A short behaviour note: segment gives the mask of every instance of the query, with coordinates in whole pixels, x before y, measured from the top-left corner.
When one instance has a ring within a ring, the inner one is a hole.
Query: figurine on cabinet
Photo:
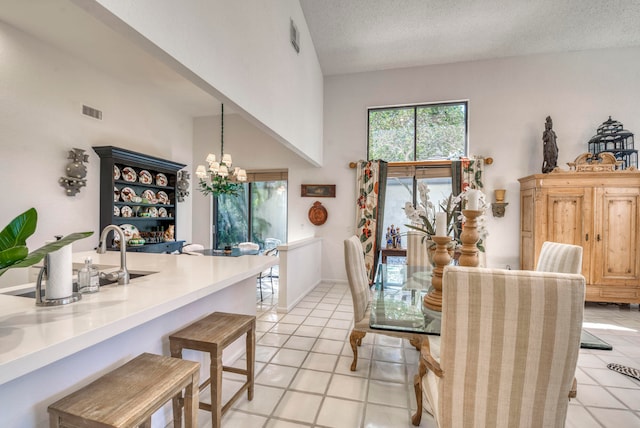
[[[167,229],[164,233],[164,240],[167,241],[173,241],[175,240],[174,235],[174,225],[169,225]]]
[[[544,159],[542,167],[542,173],[548,173],[553,171],[557,166],[558,150],[556,133],[552,130],[553,123],[551,117],[547,116],[545,124],[545,130],[543,134],[543,149]]]

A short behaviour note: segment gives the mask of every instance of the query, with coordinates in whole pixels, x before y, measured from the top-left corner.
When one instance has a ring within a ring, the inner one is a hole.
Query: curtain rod
[[[443,166],[447,165],[447,166],[451,164],[451,160],[440,160],[436,161],[428,161],[406,162],[389,162],[388,165],[393,167],[394,166],[398,167],[407,166]],[[493,164],[493,157],[488,157],[484,159],[485,165],[489,165]],[[356,168],[357,164],[356,162],[349,162],[349,168],[354,169]]]

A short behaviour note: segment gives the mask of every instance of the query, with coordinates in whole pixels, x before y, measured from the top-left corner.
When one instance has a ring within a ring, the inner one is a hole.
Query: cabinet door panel
[[[590,278],[590,242],[593,238],[590,228],[591,221],[591,194],[587,189],[550,189],[547,195],[547,214],[546,235],[544,240],[549,241],[583,246],[583,264],[582,273],[586,278]]]
[[[549,241],[580,245],[582,241],[583,220],[582,215],[584,211],[584,200],[582,195],[549,195],[548,202],[548,209],[547,240]]]
[[[535,210],[534,189],[529,189],[521,192],[521,239],[520,246],[521,252],[520,256],[521,260],[521,264],[520,268],[524,270],[534,270],[536,253],[534,237],[535,227]]]
[[[637,259],[638,246],[640,242],[638,234],[638,219],[639,219],[637,190],[620,188],[621,189],[599,189],[599,198],[600,202],[597,207],[596,236],[594,260],[595,276],[593,281],[597,284],[626,285],[637,285],[640,271]]]

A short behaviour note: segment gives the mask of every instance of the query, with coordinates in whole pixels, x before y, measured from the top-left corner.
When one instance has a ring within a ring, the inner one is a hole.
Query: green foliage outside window
[[[467,108],[467,102],[374,109],[369,110],[369,140],[368,159],[381,159],[391,162],[402,162],[458,158],[466,154],[466,142],[467,126],[466,122]]]

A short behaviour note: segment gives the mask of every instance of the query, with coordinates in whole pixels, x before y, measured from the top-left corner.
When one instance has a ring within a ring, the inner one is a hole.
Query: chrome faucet
[[[99,277],[104,278],[110,281],[117,281],[119,285],[124,285],[129,284],[130,277],[126,265],[126,241],[124,231],[118,226],[112,224],[105,227],[101,233],[97,253],[102,254],[106,252],[106,238],[109,232],[112,231],[119,234],[120,238],[120,270],[108,273],[101,272]]]

